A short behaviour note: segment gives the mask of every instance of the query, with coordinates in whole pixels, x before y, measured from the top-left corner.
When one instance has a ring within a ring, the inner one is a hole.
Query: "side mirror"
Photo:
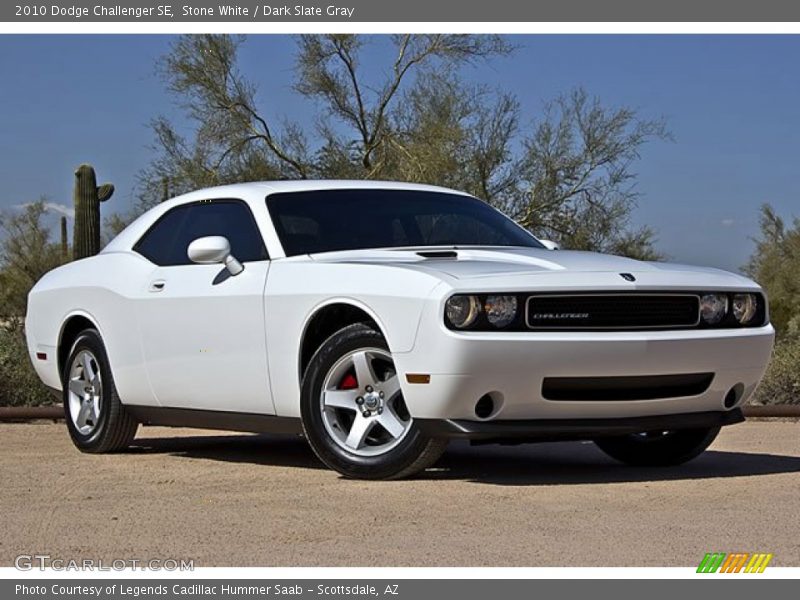
[[[549,240],[539,240],[540,242],[546,249],[551,250],[558,250],[560,249],[560,245],[556,242]]]
[[[231,250],[229,240],[222,236],[209,236],[199,238],[190,243],[188,247],[187,254],[191,261],[198,264],[224,264],[231,275],[237,275],[243,271],[244,267],[236,258],[231,255]]]

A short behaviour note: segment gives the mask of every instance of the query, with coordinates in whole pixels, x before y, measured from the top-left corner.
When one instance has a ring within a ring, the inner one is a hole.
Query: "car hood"
[[[323,253],[310,256],[316,261],[346,263],[393,264],[399,266],[412,265],[421,269],[435,271],[460,279],[486,277],[498,275],[525,274],[566,271],[579,272],[640,272],[664,270],[719,271],[715,269],[665,263],[647,262],[619,256],[580,251],[551,250],[531,248],[435,248],[407,249],[394,249],[357,250]]]
[[[583,274],[580,279],[586,283],[608,281],[625,284],[621,274],[632,274],[637,283],[663,286],[667,284],[718,287],[757,287],[753,282],[739,275],[712,268],[671,263],[643,261],[617,256],[583,251],[551,250],[532,248],[502,248],[470,247],[466,248],[415,248],[358,250],[323,253],[310,256],[314,261],[360,264],[378,264],[422,271],[457,283],[460,279],[473,284],[480,282],[494,282],[542,284],[541,275],[549,274],[563,276],[549,279],[564,279],[576,274]],[[611,280],[604,274],[613,274]]]
[[[500,274],[526,274],[559,271],[588,272],[604,272],[608,271],[621,272],[636,270],[649,270],[655,268],[647,263],[627,258],[589,252],[540,250],[536,249],[465,249],[456,251],[457,258],[423,258],[422,266],[442,272],[459,279],[492,276]]]

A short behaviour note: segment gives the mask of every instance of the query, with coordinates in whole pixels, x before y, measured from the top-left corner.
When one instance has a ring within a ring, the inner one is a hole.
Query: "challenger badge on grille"
[[[585,313],[535,313],[529,316],[531,319],[542,320],[567,320],[588,319],[591,314],[583,312]]]

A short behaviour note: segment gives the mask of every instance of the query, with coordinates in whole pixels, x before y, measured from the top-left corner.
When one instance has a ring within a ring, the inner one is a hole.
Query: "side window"
[[[178,238],[184,222],[194,205],[184,205],[174,208],[166,213],[142,236],[133,249],[155,264],[161,266],[179,265],[189,262],[186,253],[186,247],[180,253]]]
[[[208,236],[225,236],[230,242],[233,255],[242,262],[266,260],[268,256],[260,233],[250,210],[244,202],[232,200],[221,200],[195,203],[174,208],[159,219],[138,242],[134,249],[152,262],[160,266],[171,266],[192,264],[187,255],[188,245],[197,238]]]
[[[185,264],[189,262],[185,252],[189,244],[197,238],[208,236],[224,236],[230,241],[232,253],[240,262],[262,261],[268,258],[264,242],[249,208],[243,201],[215,201],[194,204],[188,217],[184,222],[180,237]]]

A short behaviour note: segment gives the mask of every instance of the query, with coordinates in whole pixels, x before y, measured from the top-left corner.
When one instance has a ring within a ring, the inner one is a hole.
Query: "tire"
[[[424,470],[436,462],[446,448],[447,441],[426,437],[416,426],[407,411],[387,343],[381,334],[365,324],[359,323],[342,328],[325,341],[312,358],[301,385],[301,417],[305,435],[315,453],[324,464],[346,477],[375,480],[404,478]]]
[[[63,401],[67,426],[74,445],[84,453],[106,453],[126,449],[134,438],[138,425],[137,421],[127,413],[118,396],[103,342],[98,332],[93,329],[85,329],[77,336],[62,370]]]
[[[609,456],[623,463],[634,466],[672,466],[682,464],[695,458],[708,448],[720,431],[720,427],[666,431],[657,431],[595,439],[595,444]]]

